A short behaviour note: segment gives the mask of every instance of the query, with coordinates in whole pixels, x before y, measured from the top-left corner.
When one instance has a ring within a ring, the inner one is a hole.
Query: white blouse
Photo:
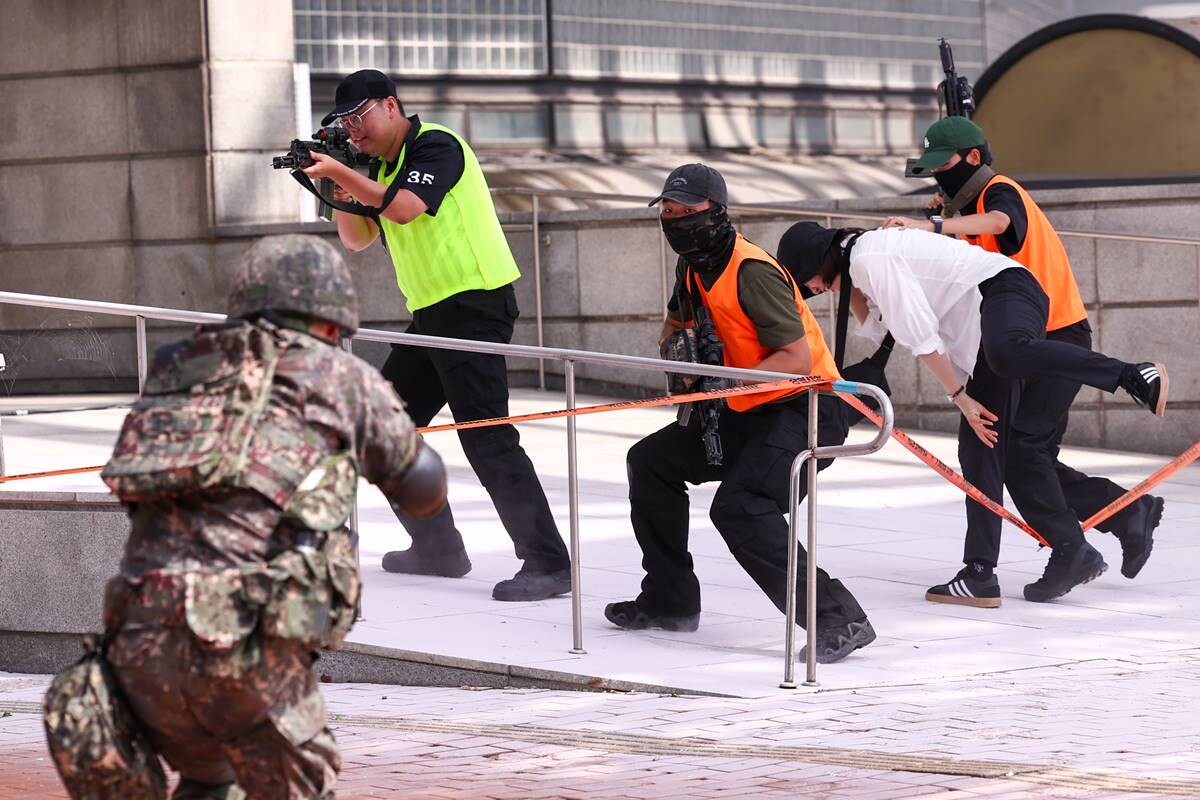
[[[1005,269],[1025,267],[1005,256],[952,237],[914,229],[894,228],[868,231],[858,239],[851,252],[849,271],[853,284],[867,299],[868,317],[857,333],[878,344],[889,330],[899,344],[918,356],[934,352],[945,353],[964,379],[973,373],[981,339],[980,284]]]

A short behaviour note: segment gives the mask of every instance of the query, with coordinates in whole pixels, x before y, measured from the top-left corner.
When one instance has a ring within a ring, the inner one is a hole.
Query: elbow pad
[[[416,452],[412,461],[398,482],[395,494],[391,499],[394,505],[404,512],[417,517],[430,517],[440,511],[445,502],[447,494],[447,477],[444,465],[439,455],[422,440],[418,440]]]

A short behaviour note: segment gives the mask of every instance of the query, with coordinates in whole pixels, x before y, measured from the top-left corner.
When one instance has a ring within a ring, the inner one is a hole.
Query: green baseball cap
[[[980,127],[965,117],[951,116],[939,120],[930,126],[924,137],[924,152],[915,162],[910,169],[911,175],[924,175],[945,163],[956,153],[964,149],[983,146],[985,142],[984,132]]]

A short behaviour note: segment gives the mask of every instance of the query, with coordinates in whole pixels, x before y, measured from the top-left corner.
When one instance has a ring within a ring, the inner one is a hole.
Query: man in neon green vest
[[[336,89],[334,110],[321,121],[345,127],[355,148],[382,162],[370,178],[324,155],[313,154],[315,164],[304,171],[312,178],[325,177],[335,181],[334,197],[379,209],[377,220],[340,211],[334,213],[339,236],[347,250],[362,251],[382,235],[412,318],[408,333],[506,343],[510,341],[518,311],[512,284],[520,275],[498,221],[480,165],[468,144],[455,131],[405,115],[392,80],[377,70],[361,70],[346,77]],[[538,600],[570,592],[569,557],[532,464],[519,442],[517,430],[511,425],[459,431],[464,452],[489,495],[524,564],[513,578],[499,582],[492,592],[496,600]],[[502,356],[395,345],[381,371],[403,399],[414,422],[423,427],[447,403],[458,422],[509,415],[506,365]],[[472,568],[448,504],[440,515],[423,520],[395,511],[413,540],[409,550],[388,552],[382,560],[385,571],[460,577]]]

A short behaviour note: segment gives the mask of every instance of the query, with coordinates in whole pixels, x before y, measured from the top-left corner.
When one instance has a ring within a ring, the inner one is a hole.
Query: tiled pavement
[[[354,631],[359,642],[737,695],[732,697],[327,685],[327,696],[346,764],[338,797],[484,798],[897,797],[1200,797],[1199,586],[1193,579],[1200,549],[1200,470],[1192,466],[1160,489],[1168,505],[1153,558],[1136,582],[1118,575],[1119,551],[1110,536],[1093,539],[1114,566],[1102,579],[1050,605],[1021,601],[1020,585],[1039,574],[1046,557],[1008,529],[1002,559],[1003,607],[986,611],[932,605],[920,599],[924,587],[952,574],[961,540],[961,500],[937,478],[895,448],[861,461],[838,464],[822,475],[822,563],[857,592],[880,633],[879,641],[843,663],[821,669],[819,690],[779,691],[781,619],[732,562],[705,516],[710,489],[695,489],[692,544],[705,594],[704,622],[698,634],[631,634],[611,629],[599,615],[603,603],[636,592],[638,555],[629,533],[621,457],[632,440],[668,419],[660,411],[580,418],[585,656],[571,655],[567,602],[501,605],[488,600],[489,584],[515,569],[508,543],[451,437],[431,439],[451,464],[457,512],[476,568],[464,581],[407,580],[378,571],[378,554],[404,544],[375,494],[362,493],[366,620]],[[0,677],[0,796],[60,797],[44,755],[34,704],[45,678]],[[4,422],[10,470],[101,462],[120,414],[95,413]],[[566,518],[561,424],[521,429],[557,513]],[[1132,485],[1166,460],[1161,457],[1072,450],[1066,461]],[[522,392],[513,411],[554,405],[554,399]],[[951,460],[951,440],[923,434],[920,440]]]

